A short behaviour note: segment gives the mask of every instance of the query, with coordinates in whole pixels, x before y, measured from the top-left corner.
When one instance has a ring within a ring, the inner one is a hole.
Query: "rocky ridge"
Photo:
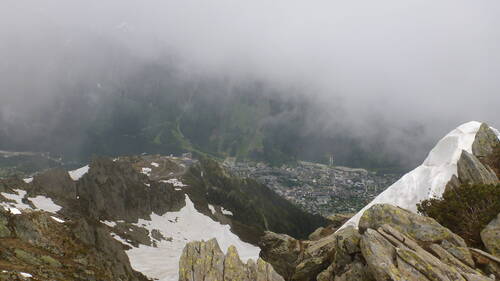
[[[188,243],[184,249],[179,264],[179,281],[213,281],[222,280],[227,281],[231,280],[246,281],[283,281],[283,278],[275,272],[271,265],[259,258],[256,262],[251,259],[246,263],[242,262],[235,247],[233,246],[229,247],[225,256],[215,239],[205,241],[196,241]]]
[[[10,221],[18,221],[29,212],[35,218],[54,217],[60,219],[59,227],[69,228],[58,241],[66,239],[89,246],[96,260],[107,269],[106,274],[99,273],[101,266],[94,270],[96,280],[141,280],[146,277],[133,270],[141,271],[148,277],[176,280],[178,268],[176,264],[184,246],[188,241],[212,238],[211,233],[204,233],[195,227],[209,227],[214,235],[224,239],[220,243],[225,246],[229,242],[244,250],[243,257],[258,257],[258,248],[245,241],[256,243],[266,227],[304,237],[326,219],[314,220],[314,216],[306,214],[281,198],[264,186],[247,179],[234,178],[224,173],[215,161],[206,159],[200,162],[192,158],[154,155],[142,155],[116,158],[95,157],[89,165],[69,173],[59,168],[47,170],[28,179],[12,178],[0,180],[0,208],[12,212]],[[87,275],[73,277],[69,273],[76,269],[68,259],[57,259],[62,266],[54,269],[38,261],[26,263],[0,255],[0,262],[5,264],[9,274],[28,273],[36,280],[42,280],[48,276],[63,276],[61,280],[95,280]],[[0,253],[7,253],[16,249],[15,245],[2,244],[25,236],[26,247],[38,247],[26,232],[28,228],[16,229],[2,227],[0,231],[7,233],[5,237],[0,237]],[[288,210],[293,219],[278,220],[279,210]],[[49,228],[44,235],[48,235],[59,228]],[[70,248],[64,255],[71,257]],[[253,198],[261,197],[265,198],[256,202]],[[111,264],[105,263],[104,259],[109,259]],[[37,220],[32,220],[31,224],[37,224]],[[254,215],[256,211],[261,215]]]
[[[316,241],[299,241],[286,235],[269,232],[263,237],[261,245],[261,257],[268,262],[287,280],[301,281],[358,280],[437,280],[441,281],[466,280],[495,280],[500,277],[500,258],[494,254],[494,248],[490,253],[477,249],[467,247],[463,239],[431,218],[418,215],[406,210],[386,204],[378,204],[373,206],[364,213],[360,221],[359,230],[351,226],[344,228],[333,234]],[[498,243],[496,237],[489,237],[488,231],[498,226],[496,220],[483,231],[485,238],[484,243]]]

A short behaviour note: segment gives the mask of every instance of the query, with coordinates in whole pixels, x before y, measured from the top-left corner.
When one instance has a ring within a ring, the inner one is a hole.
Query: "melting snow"
[[[22,180],[26,183],[31,183],[33,181],[33,177],[29,177],[31,178],[26,178]]]
[[[233,213],[231,211],[227,210],[222,207],[221,210],[224,215],[231,215],[232,217]]]
[[[184,187],[188,185],[183,184],[180,180],[173,178],[172,179],[164,180],[159,181],[161,182],[168,183],[174,185],[174,187]]]
[[[15,201],[16,202],[0,202],[0,206],[4,207],[4,209],[8,210],[12,210],[10,211],[15,214],[19,214],[21,212],[18,210],[26,209],[30,209],[32,208],[28,205],[22,202],[22,200],[26,194],[26,191],[20,189],[16,189],[14,190],[15,194],[3,192],[0,193],[3,197],[7,198],[7,199]]]
[[[446,183],[450,180],[452,176],[457,174],[457,163],[463,150],[472,153],[472,145],[481,123],[473,121],[463,124],[452,131],[439,141],[436,146],[432,149],[422,165],[409,172],[379,195],[347,222],[342,227],[349,225],[357,226],[358,222],[364,211],[375,204],[387,203],[407,209],[416,213],[416,204],[423,200],[430,198],[439,197],[443,194]],[[500,138],[498,131],[494,130],[497,134]]]
[[[33,276],[31,274],[23,272],[20,272],[20,275],[24,277],[30,278]]]
[[[68,172],[71,178],[75,181],[79,180],[82,176],[88,172],[89,168],[89,166],[87,165],[85,166],[75,170],[71,171]]]
[[[140,219],[136,225],[143,226],[149,230],[158,229],[166,239],[171,237],[172,241],[162,241],[158,243],[158,248],[141,245],[137,248],[133,248],[127,251],[131,263],[133,268],[152,278],[158,278],[162,281],[178,281],[178,265],[181,254],[184,247],[187,242],[197,240],[208,240],[212,238],[216,238],[220,245],[221,249],[225,250],[231,245],[235,245],[239,253],[241,258],[245,261],[250,258],[257,259],[259,254],[260,249],[248,243],[241,241],[238,236],[232,233],[229,225],[223,225],[215,221],[196,210],[192,202],[186,194],[186,206],[177,212],[170,212],[160,216],[155,214],[151,214],[151,221]],[[120,240],[117,236],[116,239]]]
[[[110,221],[103,221],[101,220],[100,222],[108,226],[112,227],[116,226],[116,222]]]
[[[65,221],[54,216],[51,216],[51,218],[57,222],[62,223],[66,222]]]
[[[160,165],[158,163],[154,162],[152,162],[151,165],[158,168]]]
[[[15,194],[11,193],[2,192],[1,195],[8,199],[15,201],[16,202],[0,202],[0,206],[4,207],[6,209],[11,209],[11,212],[19,212],[19,210],[28,209],[33,209],[30,205],[23,203],[22,200],[26,195],[26,191],[19,189],[15,189],[14,192],[16,192]],[[53,202],[52,199],[48,198],[44,196],[37,196],[33,198],[28,198],[28,200],[32,202],[36,209],[39,209],[45,211],[54,213],[60,210],[62,208]],[[16,211],[12,211],[12,209],[19,209]]]
[[[33,204],[37,209],[40,209],[45,211],[54,213],[60,210],[62,208],[61,207],[53,202],[52,199],[48,198],[44,196],[37,196],[33,198],[28,198]]]
[[[152,169],[147,167],[143,167],[141,170],[141,174],[142,173],[148,176],[149,177],[152,170]]]
[[[19,209],[11,207],[7,207],[10,212],[15,215],[21,214],[21,211]]]
[[[216,211],[214,207],[214,206],[209,204],[208,207],[210,210],[212,214],[216,213]]]

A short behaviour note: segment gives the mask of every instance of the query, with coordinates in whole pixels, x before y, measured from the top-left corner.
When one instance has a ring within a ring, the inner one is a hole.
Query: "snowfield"
[[[7,210],[10,210],[14,214],[21,214],[20,210],[29,209],[34,209],[30,205],[23,203],[22,200],[25,196],[27,192],[23,190],[19,189],[15,189],[14,192],[16,192],[15,194],[11,193],[2,192],[1,195],[6,198],[16,202],[0,202],[0,206]],[[53,202],[50,198],[43,196],[39,196],[34,197],[30,198],[28,197],[27,199],[32,202],[36,209],[45,211],[55,213],[61,209],[61,207]]]
[[[453,175],[457,175],[457,163],[463,150],[472,153],[472,146],[475,136],[481,125],[480,122],[473,121],[464,124],[456,128],[439,141],[435,147],[430,152],[423,164],[406,174],[400,179],[380,194],[340,228],[343,228],[349,225],[357,226],[360,218],[364,212],[366,210],[375,204],[387,203],[407,209],[414,212],[417,211],[416,204],[426,199],[440,197],[443,193],[446,185]],[[497,129],[492,129],[500,139],[500,134]]]
[[[209,217],[197,211],[189,197],[186,195],[185,200],[187,205],[177,212],[169,212],[161,216],[155,214],[151,214],[151,221],[140,219],[136,225],[140,227],[144,227],[151,232],[154,229],[159,230],[166,239],[172,238],[172,241],[162,241],[157,244],[158,248],[141,245],[137,248],[132,248],[126,252],[133,268],[151,278],[157,278],[161,281],[177,281],[179,260],[184,247],[188,242],[198,240],[208,240],[215,237],[224,252],[230,245],[234,245],[237,249],[242,260],[246,262],[250,258],[257,259],[259,255],[260,249],[248,243],[241,241],[238,236],[232,233],[229,225],[223,225],[213,220]],[[122,241],[121,237],[115,236],[115,239]]]
[[[71,171],[68,172],[71,178],[75,181],[79,180],[81,177],[87,173],[89,169],[89,164],[78,169]]]

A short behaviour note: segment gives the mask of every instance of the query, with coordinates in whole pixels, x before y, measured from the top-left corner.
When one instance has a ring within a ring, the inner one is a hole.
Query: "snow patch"
[[[33,198],[27,198],[34,204],[35,208],[49,212],[54,213],[60,210],[62,207],[54,203],[51,199],[44,196],[37,196]]]
[[[3,197],[16,202],[0,202],[0,206],[4,207],[6,209],[16,209],[20,210],[29,209],[34,209],[29,205],[22,202],[22,201],[25,196],[27,192],[23,190],[19,189],[14,190],[15,193],[8,193],[4,192],[0,193]],[[60,210],[62,207],[54,203],[51,199],[41,195],[31,198],[26,198],[32,202],[36,209],[38,209],[49,212],[54,213]]]
[[[13,207],[7,207],[7,210],[9,210],[11,214],[12,213],[14,215],[22,214],[20,213],[22,212],[18,209]]]
[[[20,275],[27,278],[31,278],[33,276],[31,274],[23,272],[20,272]]]
[[[179,180],[175,178],[171,178],[173,179],[163,180],[160,181],[160,182],[172,184],[175,187],[184,187],[188,186],[184,184]]]
[[[147,167],[143,167],[141,170],[141,174],[142,173],[148,176],[149,177],[152,170],[152,169]]]
[[[227,249],[231,245],[235,245],[239,253],[242,260],[245,261],[250,258],[257,259],[259,255],[260,249],[248,243],[241,241],[238,236],[232,233],[229,225],[223,225],[213,220],[209,217],[197,211],[189,197],[186,195],[185,200],[187,205],[177,212],[169,212],[161,216],[155,214],[151,214],[151,220],[146,220],[140,219],[136,225],[144,227],[150,231],[156,229],[160,231],[165,238],[172,238],[172,241],[160,241],[157,248],[141,245],[137,248],[133,248],[127,251],[131,263],[133,268],[152,278],[157,278],[161,281],[178,281],[178,263],[184,247],[190,241],[208,240],[215,237],[223,250]]]
[[[59,223],[64,223],[65,221],[54,216],[51,216],[52,219]]]
[[[160,165],[158,163],[154,162],[153,162],[150,164],[154,167],[158,168]]]
[[[350,225],[357,226],[360,218],[365,211],[373,205],[387,203],[407,209],[413,212],[417,212],[416,204],[426,199],[439,197],[444,193],[445,186],[452,176],[457,174],[457,163],[463,150],[472,153],[472,145],[476,134],[480,127],[480,122],[473,121],[461,125],[441,139],[429,153],[423,164],[406,174],[374,199],[340,228]],[[498,131],[493,129],[499,136]]]
[[[224,215],[229,215],[233,216],[233,213],[231,211],[227,210],[222,207],[221,206],[221,210]]]
[[[212,214],[215,214],[216,212],[216,211],[213,205],[209,204],[208,207]]]
[[[100,222],[110,227],[114,227],[116,226],[116,222],[110,221],[103,221],[101,220]]]
[[[31,178],[26,178],[22,180],[26,183],[31,183],[33,181],[33,177],[29,177]]]
[[[9,210],[13,213],[19,214],[20,212],[19,210],[27,209],[31,209],[31,207],[27,204],[23,203],[22,200],[26,194],[26,191],[20,189],[16,189],[12,191],[16,192],[14,193],[1,192],[0,194],[4,197],[10,200],[15,201],[13,202],[0,202],[0,206],[2,206],[5,210]]]
[[[75,181],[79,180],[81,177],[87,173],[89,169],[89,165],[87,165],[75,170],[73,170],[68,172],[71,178]]]
[[[121,237],[115,233],[111,233],[111,236],[116,240],[123,244],[128,246],[132,248],[133,248],[135,247],[126,240]]]

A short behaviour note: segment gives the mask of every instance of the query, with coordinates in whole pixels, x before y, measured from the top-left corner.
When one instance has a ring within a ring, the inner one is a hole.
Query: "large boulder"
[[[438,222],[429,217],[422,216],[401,208],[387,204],[376,204],[364,212],[363,216],[360,218],[359,227],[360,231],[363,232],[368,228],[377,229],[383,225],[388,224],[399,231],[406,234],[417,241],[423,243],[438,243],[442,241],[448,242],[452,245],[460,247],[465,247],[467,246],[463,239],[438,223]]]
[[[269,264],[260,259],[256,262],[249,260],[247,264],[243,263],[240,259],[237,251],[234,246],[229,247],[227,254],[225,256],[215,239],[207,241],[194,241],[187,244],[184,249],[179,262],[179,281],[283,281],[283,278],[275,272]]]
[[[481,232],[481,238],[487,250],[492,254],[496,256],[500,257],[500,214],[498,214],[498,216],[487,225]]]
[[[259,245],[261,249],[260,257],[271,264],[277,272],[283,276],[286,280],[290,280],[294,274],[296,268],[301,261],[301,257],[303,256],[304,246],[302,241],[293,238],[285,234],[279,234],[267,231],[266,231],[261,239]]]
[[[333,271],[340,274],[350,271],[344,278],[348,278],[348,276],[356,276],[359,267],[354,267],[350,265],[360,254],[359,242],[361,237],[358,231],[352,227],[347,227],[335,233],[314,241],[300,241],[292,238],[286,235],[267,232],[263,237],[261,243],[261,257],[273,265],[276,270],[287,280],[294,280],[298,281],[309,280],[316,280],[318,275],[318,280],[329,280]]]
[[[472,145],[472,153],[478,158],[482,160],[493,152],[493,148],[500,143],[500,141],[496,135],[490,127],[486,123],[482,123],[475,137],[474,141]]]
[[[457,170],[458,178],[461,183],[478,184],[494,184],[498,183],[498,179],[494,171],[490,168],[482,163],[476,156],[465,151],[463,151],[457,163]]]

